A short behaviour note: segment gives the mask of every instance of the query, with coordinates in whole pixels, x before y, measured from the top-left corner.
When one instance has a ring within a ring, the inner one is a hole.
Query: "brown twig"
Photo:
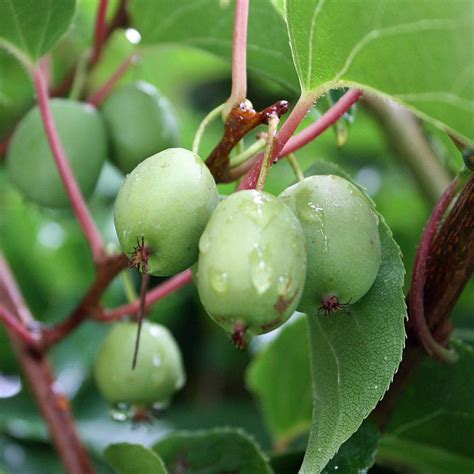
[[[38,405],[48,426],[51,437],[59,455],[63,462],[68,474],[92,474],[94,470],[88,454],[81,442],[77,434],[73,418],[70,409],[68,399],[58,391],[52,370],[43,352],[34,350],[14,333],[11,329],[7,328],[7,332],[24,371],[25,377],[29,384]],[[0,254],[0,302],[12,315],[20,319],[34,323],[34,319],[22,298],[8,265]]]
[[[52,328],[43,328],[43,337],[42,341],[45,348],[48,348],[60,341],[76,328],[90,315],[96,312],[101,297],[104,291],[116,275],[128,265],[128,259],[125,255],[121,254],[108,257],[97,266],[97,271],[95,280],[82,300],[68,318]]]
[[[474,214],[472,210],[474,206],[474,178],[472,175],[460,193],[439,231],[434,241],[428,262],[427,275],[424,294],[426,318],[430,329],[439,342],[444,343],[448,340],[452,327],[449,317],[453,308],[474,270]],[[425,356],[425,352],[418,339],[413,327],[413,322],[408,318],[407,327],[407,340],[402,361],[392,383],[390,388],[372,414],[373,420],[382,428],[387,424],[398,402],[401,395],[419,364]]]

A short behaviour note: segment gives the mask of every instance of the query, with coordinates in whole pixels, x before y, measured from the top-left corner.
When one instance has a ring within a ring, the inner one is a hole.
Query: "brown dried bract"
[[[289,105],[287,101],[282,100],[266,108],[257,113],[247,102],[242,102],[239,106],[232,109],[227,118],[224,125],[224,133],[223,137],[208,157],[206,163],[217,182],[228,182],[233,180],[229,176],[229,170],[230,152],[245,135],[259,125],[268,123],[269,118],[273,115],[277,115],[279,117],[287,112]]]

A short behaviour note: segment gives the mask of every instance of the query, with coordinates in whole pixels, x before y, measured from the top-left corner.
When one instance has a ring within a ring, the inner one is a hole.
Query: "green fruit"
[[[147,157],[164,150],[178,145],[178,130],[177,123],[169,102],[152,84],[141,81],[139,82],[125,85],[111,95],[105,102],[102,108],[103,115],[108,129],[113,149],[112,158],[114,162],[123,173],[128,173]]]
[[[185,384],[185,376],[180,351],[174,338],[167,328],[161,325],[145,321],[142,327],[139,352],[135,370],[131,368],[137,331],[137,324],[129,322],[115,324],[106,337],[100,349],[95,362],[94,373],[97,385],[104,398],[111,403],[124,403],[147,407],[155,404],[166,405],[173,394]]]
[[[371,287],[379,270],[381,259],[381,248],[378,230],[378,218],[366,196],[350,182],[338,176],[329,175],[325,176],[311,176],[285,190],[280,197],[295,213],[302,225],[305,234],[308,257],[308,269],[304,291],[299,308],[308,313],[318,308],[327,312],[357,301],[365,295]]]
[[[63,208],[69,206],[69,199],[56,167],[44,130],[38,107],[33,107],[22,120],[15,131],[8,149],[7,166],[11,180],[26,197],[41,205],[53,208]],[[100,115],[93,107],[87,104],[65,99],[52,99],[50,104],[59,135],[71,167],[84,197],[90,196],[93,191],[107,154],[107,138],[104,124]]]
[[[267,193],[251,190],[235,193],[219,204],[212,216],[199,242],[200,251],[197,275],[197,284],[202,304],[213,320],[229,332],[233,332],[236,345],[244,345],[244,332],[251,335],[265,333],[281,325],[293,312],[298,304],[304,284],[306,269],[306,256],[303,231],[300,224],[288,207],[279,199]]]
[[[132,257],[137,256],[137,248],[142,240],[147,252],[146,272],[158,276],[165,276],[177,273],[191,266],[198,259],[198,245],[199,239],[219,199],[216,184],[209,170],[197,155],[187,150],[179,148],[172,148],[150,157],[137,166],[127,177],[118,194],[115,204],[115,226],[118,238],[124,252]]]

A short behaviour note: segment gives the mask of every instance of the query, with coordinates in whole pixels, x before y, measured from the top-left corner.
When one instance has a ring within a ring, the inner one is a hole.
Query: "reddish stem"
[[[38,99],[38,103],[48,141],[61,178],[65,187],[75,214],[89,244],[93,257],[96,262],[102,258],[104,250],[101,236],[90,214],[76,180],[74,176],[56,128],[53,115],[50,107],[47,87],[40,70],[36,69],[33,73],[33,79]]]
[[[125,74],[128,70],[132,64],[134,64],[138,56],[134,54],[132,54],[123,61],[109,79],[95,92],[87,99],[88,103],[96,107],[99,107],[105,99],[111,92],[117,83]]]
[[[315,139],[338,120],[360,99],[363,93],[361,90],[354,89],[349,91],[342,96],[330,109],[311,125],[298,134],[290,138],[280,153],[279,158],[280,159],[296,151]]]
[[[237,0],[235,9],[233,41],[232,68],[232,85],[231,94],[228,100],[229,109],[237,106],[246,99],[247,89],[247,67],[246,63],[247,47],[247,33],[249,5],[249,0]]]
[[[314,99],[313,95],[301,96],[288,118],[284,123],[277,135],[276,135],[272,151],[272,161],[279,155],[283,148],[305,116],[313,104]],[[263,162],[263,157],[260,157],[256,163],[243,179],[239,186],[238,190],[251,189],[255,189]]]
[[[145,308],[149,308],[153,304],[161,299],[177,290],[192,281],[192,273],[189,269],[170,278],[166,281],[147,293],[145,300]],[[134,302],[105,312],[97,317],[98,321],[108,322],[119,319],[125,316],[139,313],[140,309],[140,301],[138,300]]]
[[[27,345],[33,348],[39,348],[39,338],[35,336],[33,332],[32,332],[20,322],[20,320],[4,307],[0,307],[0,320],[2,320],[7,328],[10,330]]]
[[[90,64],[96,64],[100,58],[107,35],[107,31],[106,16],[108,5],[108,0],[100,0],[99,2],[96,19],[95,30],[95,36],[92,56],[91,57]]]
[[[427,266],[434,238],[441,220],[453,198],[456,190],[457,180],[455,179],[450,184],[439,200],[432,213],[423,232],[420,242],[415,260],[412,278],[411,287],[408,303],[410,316],[413,320],[417,335],[428,353],[442,360],[450,360],[454,354],[434,339],[425,317],[424,298],[424,293],[427,276]]]
[[[97,274],[95,280],[82,300],[79,304],[69,316],[69,317],[52,328],[43,328],[43,338],[42,342],[44,347],[48,348],[65,338],[70,333],[92,314],[96,312],[101,297],[103,293],[115,276],[128,266],[128,258],[122,254],[120,255],[112,255],[101,261],[97,268]]]
[[[32,392],[48,426],[52,441],[68,473],[73,474],[92,474],[94,470],[87,452],[84,448],[77,434],[68,399],[59,392],[52,370],[43,352],[34,350],[21,338],[7,326],[7,332],[23,369],[25,377],[29,384]],[[7,263],[0,253],[0,300],[10,314],[24,320],[34,322],[33,317],[22,298],[13,276]]]

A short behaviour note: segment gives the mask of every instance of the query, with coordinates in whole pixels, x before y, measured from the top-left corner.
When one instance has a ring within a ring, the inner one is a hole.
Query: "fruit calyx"
[[[150,253],[150,249],[146,246],[145,247],[144,237],[142,234],[141,238],[137,238],[137,244],[134,249],[134,251],[131,256],[129,260],[129,267],[134,268],[143,273],[147,273],[148,263]]]
[[[245,335],[247,328],[247,327],[243,322],[239,321],[237,321],[234,326],[234,328],[232,336],[232,342],[234,346],[238,349],[243,350],[245,347],[247,342],[246,339]]]
[[[318,309],[318,314],[330,315],[337,311],[344,310],[344,313],[350,315],[351,313],[350,308],[349,310],[350,304],[350,300],[345,303],[341,303],[336,295],[332,294],[327,296],[322,300],[322,304]]]

